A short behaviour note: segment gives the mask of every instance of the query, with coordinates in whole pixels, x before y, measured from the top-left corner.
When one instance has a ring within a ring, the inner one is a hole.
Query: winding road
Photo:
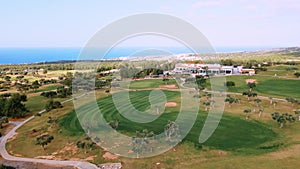
[[[33,119],[34,119],[35,116],[32,116],[22,122],[15,123],[13,122],[16,126],[4,136],[0,138],[0,153],[3,159],[10,161],[33,162],[31,163],[41,163],[49,165],[55,165],[68,166],[72,166],[79,169],[100,169],[95,165],[93,164],[88,162],[74,161],[67,161],[51,160],[39,159],[31,158],[27,158],[11,156],[7,151],[5,146],[8,139],[12,137],[16,134],[16,130],[29,121]],[[72,101],[75,98],[72,98],[61,102],[62,104],[68,102]],[[45,108],[44,110],[40,111],[39,114],[46,112]],[[76,98],[82,97],[83,96],[87,94],[84,94],[77,97]]]

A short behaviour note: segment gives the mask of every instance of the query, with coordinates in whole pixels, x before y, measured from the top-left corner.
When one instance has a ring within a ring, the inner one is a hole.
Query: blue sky
[[[92,0],[80,0],[76,1],[72,0],[4,0],[0,2],[0,47],[82,47],[86,42],[94,33],[108,24],[120,18],[134,14],[147,12],[169,14],[185,20],[189,22],[199,29],[209,40],[215,46],[274,46],[278,47],[293,46],[300,46],[300,0],[192,0],[183,1],[175,0],[156,0],[146,1],[130,0],[122,1],[112,0],[108,1]],[[127,45],[140,45],[142,40],[131,40]],[[158,45],[163,45],[165,41],[159,41],[154,43]],[[150,38],[149,42],[155,40]]]

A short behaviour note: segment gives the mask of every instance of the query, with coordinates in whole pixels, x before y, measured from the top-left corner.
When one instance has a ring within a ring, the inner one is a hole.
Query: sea
[[[82,48],[78,47],[71,47],[69,48],[0,48],[0,64],[25,64],[43,62],[67,61],[72,60],[86,60],[93,59],[91,60],[103,59],[107,59],[123,57],[131,56],[133,55],[138,56],[161,55],[170,53],[174,54],[193,53],[192,51],[187,48],[181,47],[156,47],[152,48],[140,47],[119,47],[113,48],[106,53],[105,55],[96,57],[92,58],[83,58],[78,56],[81,54]],[[234,52],[255,51],[276,48],[274,47],[216,47],[213,49],[217,52],[226,53]],[[97,50],[93,51],[97,53]],[[97,56],[97,54],[93,55]]]

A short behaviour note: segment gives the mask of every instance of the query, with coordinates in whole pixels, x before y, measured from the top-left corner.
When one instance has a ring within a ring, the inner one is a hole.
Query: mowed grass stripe
[[[277,134],[271,130],[268,126],[260,122],[249,120],[245,120],[238,116],[228,115],[225,113],[218,127],[214,133],[203,145],[218,149],[247,153],[262,153],[267,151],[260,148],[263,145],[276,140]],[[116,109],[113,103],[111,95],[97,101],[98,103],[102,114],[106,121],[114,120],[118,120],[121,122],[117,130],[122,133],[125,133],[134,136],[136,131],[146,129],[150,131],[154,131],[155,134],[163,133],[165,124],[166,125],[169,120],[176,120],[180,106],[170,109],[166,107],[166,113],[164,113],[154,121],[150,123],[136,123],[123,117]],[[198,115],[192,129],[184,140],[198,145],[199,135],[203,127],[204,122],[207,116],[206,112],[199,111]],[[132,103],[139,106],[141,109],[146,108],[149,104],[145,97],[141,100],[139,96],[146,96],[150,91],[137,91],[130,93]],[[63,125],[65,129],[74,132],[81,129],[80,125],[78,125],[78,120],[70,119],[71,118],[77,118],[75,111],[66,116]],[[81,116],[85,120],[94,120],[97,116],[91,114],[94,110],[87,105],[82,108],[86,113]],[[176,96],[178,103],[179,99],[180,93],[172,91],[164,91],[168,98]],[[190,119],[190,114],[186,113],[183,119]],[[188,122],[192,124],[192,121]],[[72,123],[74,124],[67,124]]]

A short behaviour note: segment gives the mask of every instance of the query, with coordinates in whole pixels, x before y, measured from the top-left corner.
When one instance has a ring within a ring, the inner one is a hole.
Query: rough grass
[[[76,141],[85,141],[85,134],[77,130],[81,126],[77,126],[76,121],[68,121],[69,119],[70,112],[73,108],[73,102],[67,102],[62,109],[53,110],[45,113],[41,116],[37,116],[33,119],[17,130],[17,137],[6,145],[8,152],[17,156],[29,157],[33,158],[39,156],[50,156],[54,155],[58,160],[79,159],[84,159],[88,157],[95,156],[94,160],[90,161],[95,163],[112,162],[111,160],[104,160],[101,156],[105,153],[101,148],[97,147],[92,150],[88,150],[86,154],[83,149],[77,149],[73,154],[71,150],[62,151],[65,147],[69,146],[76,148]],[[48,133],[54,137],[54,139],[51,143],[46,146],[45,152],[39,145],[35,145],[36,137],[44,133]],[[59,122],[58,122],[53,125],[47,123],[48,117],[55,117],[59,118]],[[74,132],[69,129],[76,128]],[[32,132],[35,128],[36,132]],[[101,94],[104,95],[103,90]],[[101,91],[97,91],[98,94]],[[62,124],[65,127],[61,127]],[[76,127],[73,127],[74,124]]]

